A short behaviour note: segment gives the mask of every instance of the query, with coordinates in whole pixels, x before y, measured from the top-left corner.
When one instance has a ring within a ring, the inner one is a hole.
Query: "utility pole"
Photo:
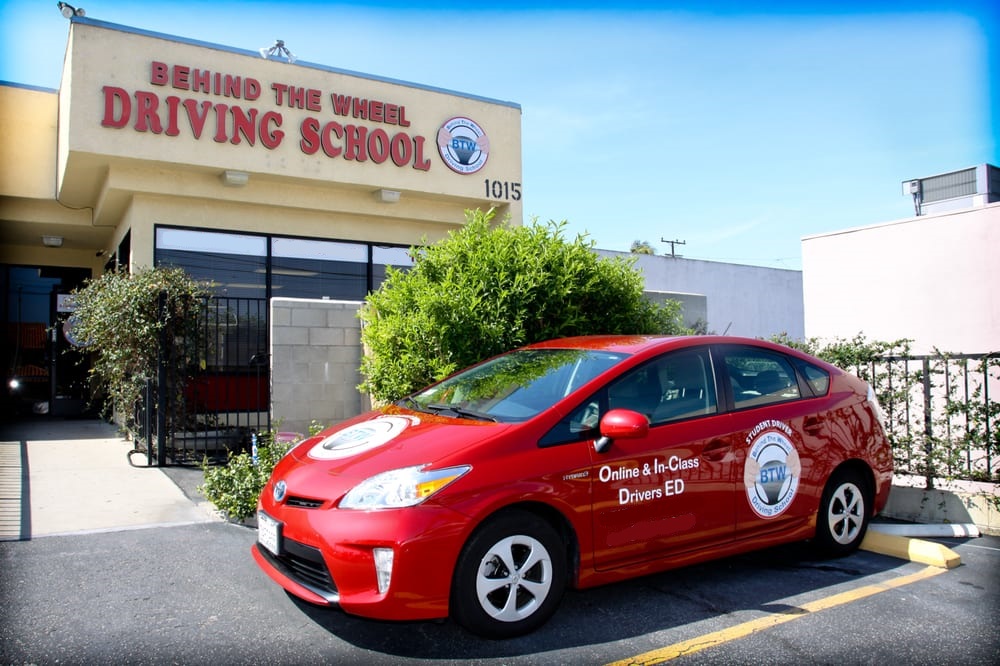
[[[668,240],[661,237],[661,242],[670,244],[671,248],[670,253],[671,258],[676,258],[680,256],[675,253],[675,245],[685,245],[687,241],[675,240]]]

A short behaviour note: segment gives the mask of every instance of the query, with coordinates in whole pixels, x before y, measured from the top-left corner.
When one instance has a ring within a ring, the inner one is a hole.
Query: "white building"
[[[985,164],[969,169],[903,182],[904,193],[914,196],[916,217],[810,236],[802,240],[805,336],[824,339],[853,337],[860,333],[873,340],[912,339],[912,353],[923,354],[939,351],[957,353],[986,353],[1000,350],[1000,264],[997,260],[1000,240],[1000,168]]]
[[[700,322],[705,324],[707,332],[759,338],[767,338],[784,333],[795,340],[804,338],[802,271],[688,259],[669,256],[643,255],[597,250],[601,256],[632,256],[637,258],[636,266],[644,276],[647,295],[680,300],[683,306],[685,324],[692,326]]]

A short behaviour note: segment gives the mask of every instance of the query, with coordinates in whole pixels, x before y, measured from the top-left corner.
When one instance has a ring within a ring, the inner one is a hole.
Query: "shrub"
[[[123,430],[131,430],[131,416],[141,394],[145,378],[156,377],[160,342],[164,340],[167,348],[163,350],[168,357],[181,360],[166,366],[170,386],[182,386],[185,361],[182,347],[202,297],[206,294],[205,288],[178,268],[157,267],[141,269],[132,274],[111,272],[89,281],[74,293],[75,334],[86,343],[86,351],[92,352],[90,375],[96,389],[104,391],[109,399],[105,412],[113,410]],[[162,311],[160,303],[161,293],[163,297]]]
[[[493,225],[494,211],[467,211],[467,225],[436,244],[413,250],[415,263],[408,272],[388,268],[382,288],[369,295],[360,315],[363,322],[362,337],[366,351],[361,368],[364,380],[359,388],[378,401],[391,401],[483,359],[532,342],[574,335],[629,333],[672,334],[682,332],[679,303],[655,304],[643,297],[643,278],[634,268],[635,257],[600,258],[582,234],[572,241],[563,239],[566,222],[511,227],[508,220]]]
[[[255,462],[252,452],[243,452],[236,454],[230,451],[227,466],[210,466],[207,461],[203,463],[204,483],[198,489],[213,505],[228,517],[237,520],[243,520],[255,514],[258,498],[277,463],[295,443],[277,443],[273,434],[259,438],[257,449],[257,458]]]

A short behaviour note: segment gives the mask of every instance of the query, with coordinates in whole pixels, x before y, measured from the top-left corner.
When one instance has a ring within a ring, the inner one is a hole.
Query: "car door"
[[[799,381],[790,358],[779,352],[750,345],[726,345],[718,348],[717,364],[724,369],[722,375],[728,381],[732,403],[733,449],[736,478],[736,535],[792,529],[811,519],[822,488],[815,472],[822,450],[816,443],[814,435],[823,414],[817,414],[818,403],[809,387]]]
[[[719,414],[715,377],[708,347],[670,352],[625,374],[602,390],[589,406],[603,414],[612,409],[631,409],[647,416],[651,424],[646,437],[614,440],[602,453],[592,448],[593,545],[597,569],[608,569],[731,538],[734,527],[734,484],[732,444],[728,415]]]

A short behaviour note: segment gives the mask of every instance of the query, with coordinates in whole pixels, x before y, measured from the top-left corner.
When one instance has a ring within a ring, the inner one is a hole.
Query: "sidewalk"
[[[122,439],[113,425],[97,420],[51,420],[26,421],[0,425],[0,540],[21,540],[50,535],[119,530],[218,521],[211,505],[195,491],[203,476],[198,469],[173,469],[177,482],[158,468],[134,467],[127,462],[131,444]],[[136,461],[145,461],[144,456],[135,456]]]

